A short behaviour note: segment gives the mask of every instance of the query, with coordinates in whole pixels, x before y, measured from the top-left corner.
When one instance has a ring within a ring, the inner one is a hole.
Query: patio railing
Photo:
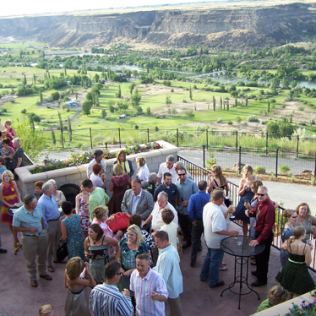
[[[195,182],[197,183],[202,180],[208,181],[208,174],[210,174],[209,170],[198,165],[178,155],[177,160],[183,162],[186,168],[191,174]],[[273,230],[274,232],[274,238],[272,246],[279,250],[281,249],[282,243],[281,237],[281,233],[284,227],[285,223],[283,215],[284,208],[280,206],[280,207],[276,209],[275,214],[275,222]],[[229,195],[233,201],[233,205],[237,206],[239,202],[240,198],[238,191],[238,185],[228,181],[229,191]],[[309,267],[310,271],[316,272],[316,253],[315,249],[316,243],[313,234],[311,234],[311,238],[313,246],[312,255],[312,261]],[[233,222],[239,226],[242,226],[238,220]]]

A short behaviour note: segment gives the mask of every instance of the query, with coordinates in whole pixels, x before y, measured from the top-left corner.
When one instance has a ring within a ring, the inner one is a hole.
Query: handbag
[[[67,243],[68,242],[64,241],[62,243],[61,241],[58,247],[56,253],[57,261],[60,262],[61,262],[68,256]]]
[[[129,225],[129,219],[130,219],[128,215],[122,212],[120,212],[118,213],[113,214],[110,216],[114,216],[114,220],[109,222],[108,224],[111,229],[113,232],[114,233],[118,231],[118,230],[122,230],[126,229]]]

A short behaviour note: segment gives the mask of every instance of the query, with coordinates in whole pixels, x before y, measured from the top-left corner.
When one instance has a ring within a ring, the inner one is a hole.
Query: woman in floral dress
[[[87,192],[84,187],[80,184],[81,192],[76,197],[76,214],[80,215],[81,221],[81,227],[86,238],[88,235],[88,231],[90,224],[89,204],[90,193]]]
[[[61,222],[62,239],[67,241],[68,259],[75,257],[79,257],[83,260],[85,260],[84,249],[84,242],[85,238],[80,225],[81,220],[79,215],[72,213],[72,206],[70,202],[66,201],[62,203],[62,209],[66,217]]]

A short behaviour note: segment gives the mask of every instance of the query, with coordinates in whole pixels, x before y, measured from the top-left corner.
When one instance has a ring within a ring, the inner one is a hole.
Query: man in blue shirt
[[[197,193],[198,189],[197,184],[193,181],[188,179],[186,169],[181,166],[178,171],[179,180],[176,183],[178,191],[178,198],[176,201],[176,207],[178,214],[179,223],[183,233],[185,242],[182,246],[183,250],[191,246],[191,234],[192,224],[190,219],[188,215],[187,207],[189,203],[189,199],[191,195]]]
[[[59,220],[60,214],[57,203],[53,194],[53,184],[50,182],[46,182],[42,188],[43,193],[38,202],[43,212],[44,222],[47,229],[48,239],[47,255],[48,269],[49,272],[54,272],[53,264],[52,259],[52,252],[55,264],[58,262],[57,257],[57,249],[61,235],[61,225]]]
[[[36,265],[35,261],[37,256],[37,263],[39,276],[47,280],[52,280],[52,278],[47,274],[46,269],[47,251],[46,253],[47,245],[47,236],[44,227],[44,223],[43,214],[41,208],[37,205],[37,201],[34,195],[29,194],[24,197],[24,205],[17,210],[14,215],[12,224],[15,247],[17,242],[17,233],[22,231],[22,238],[21,240],[23,248],[23,253],[27,263],[27,267],[32,287],[37,287],[38,284],[36,278]]]
[[[196,263],[197,254],[198,250],[202,251],[201,242],[201,236],[204,230],[203,227],[203,209],[206,204],[209,203],[211,196],[206,193],[207,182],[203,180],[198,183],[199,192],[191,196],[189,200],[188,211],[189,217],[192,223],[192,241],[191,256],[190,267],[194,267]]]
[[[174,208],[175,206],[175,198],[177,195],[177,187],[176,185],[172,183],[172,177],[171,173],[168,172],[164,173],[163,183],[157,187],[154,193],[154,198],[153,196],[154,202],[157,202],[157,198],[159,193],[163,191],[167,193],[168,195],[168,201]]]

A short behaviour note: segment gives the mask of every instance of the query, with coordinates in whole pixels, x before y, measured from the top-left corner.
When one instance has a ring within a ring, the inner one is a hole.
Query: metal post
[[[299,143],[299,135],[297,135],[297,140],[296,153],[297,159],[298,157]]]
[[[203,168],[205,168],[205,145],[203,145]]]
[[[92,132],[90,127],[89,129],[90,137],[90,141],[91,149],[93,149],[92,138]]]
[[[147,129],[147,133],[148,139],[148,144],[150,142],[149,129],[148,127]]]
[[[119,138],[120,149],[122,147],[121,144],[121,139],[120,128],[118,128]]]
[[[239,148],[239,175],[241,172],[241,145]]]
[[[206,129],[206,147],[208,151],[208,129]]]
[[[108,148],[107,145],[107,141],[105,144],[105,148],[107,149]]]
[[[275,175],[277,179],[278,173],[278,148],[276,151],[276,166]]]
[[[268,132],[266,132],[266,157],[268,154]]]
[[[316,177],[316,152],[315,154],[315,160],[314,173],[314,177]]]
[[[178,128],[176,129],[177,143],[177,147],[179,147],[179,143],[178,134]]]
[[[238,149],[238,131],[236,131],[236,152]]]

